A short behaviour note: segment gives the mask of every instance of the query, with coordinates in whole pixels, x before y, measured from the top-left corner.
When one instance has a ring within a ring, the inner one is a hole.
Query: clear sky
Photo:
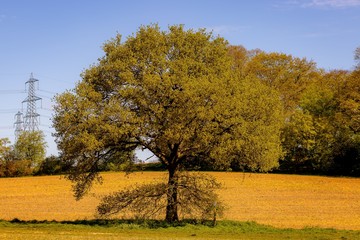
[[[233,45],[242,45],[249,50],[257,48],[269,52],[280,52],[315,61],[319,67],[326,70],[337,69],[351,70],[354,65],[354,50],[360,46],[360,0],[185,0],[30,0],[0,0],[0,138],[7,137],[14,142],[14,116],[18,110],[26,111],[26,104],[22,105],[22,101],[26,99],[25,84],[32,72],[39,81],[36,94],[42,98],[42,103],[38,102],[37,106],[40,116],[40,130],[44,131],[48,145],[47,155],[57,154],[56,145],[50,134],[55,131],[51,128],[52,104],[51,98],[57,93],[73,88],[80,79],[80,73],[98,60],[103,54],[101,47],[104,42],[119,33],[126,37],[136,32],[139,26],[157,23],[164,29],[173,24],[184,24],[186,28],[205,28],[225,38]]]

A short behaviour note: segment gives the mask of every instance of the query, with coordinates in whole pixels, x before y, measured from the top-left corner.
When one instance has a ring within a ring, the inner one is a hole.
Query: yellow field
[[[223,188],[219,192],[223,200],[228,206],[224,219],[244,221],[253,221],[278,227],[299,228],[310,226],[360,230],[360,179],[350,178],[336,178],[312,176],[283,175],[271,174],[216,173],[211,173],[223,184]],[[136,173],[126,176],[122,173],[103,173],[104,184],[95,186],[92,193],[79,202],[75,201],[72,195],[70,182],[58,176],[11,178],[0,179],[0,219],[10,220],[16,218],[23,220],[67,220],[90,219],[94,218],[95,208],[101,195],[116,191],[128,185],[143,182],[155,181],[165,177],[165,173],[153,172],[146,172],[142,173]]]

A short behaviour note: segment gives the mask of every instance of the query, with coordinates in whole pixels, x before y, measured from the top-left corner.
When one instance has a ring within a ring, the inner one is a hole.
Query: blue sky
[[[126,37],[136,32],[139,26],[157,23],[164,29],[173,24],[184,24],[186,28],[205,28],[225,38],[233,45],[242,45],[248,49],[258,48],[268,52],[280,52],[315,61],[319,67],[326,70],[337,69],[352,70],[354,65],[354,50],[360,46],[360,0],[217,0],[181,0],[176,1],[166,0],[134,0],[130,1],[108,0],[0,0],[0,138],[6,137],[14,142],[14,116],[17,111],[27,108],[21,103],[26,97],[25,84],[32,72],[39,81],[37,95],[42,98],[42,103],[38,103],[38,112],[41,116],[40,121],[40,129],[44,131],[49,146],[46,154],[57,154],[56,145],[51,135],[52,99],[54,94],[73,88],[80,77],[81,72],[95,62],[103,55],[101,47],[104,42],[119,33]]]

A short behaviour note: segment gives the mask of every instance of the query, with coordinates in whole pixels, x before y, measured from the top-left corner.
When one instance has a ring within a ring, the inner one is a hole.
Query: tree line
[[[253,74],[265,84],[277,91],[281,98],[284,114],[283,118],[284,124],[281,130],[283,155],[279,159],[279,166],[272,171],[276,172],[339,175],[360,176],[360,138],[359,131],[360,127],[359,106],[360,98],[359,94],[360,76],[359,66],[355,67],[353,71],[337,70],[326,71],[316,68],[315,62],[280,53],[266,53],[260,50],[247,50],[241,46],[229,46],[229,54],[233,57],[237,73],[245,77]],[[45,150],[46,144],[41,132],[35,133],[23,133],[20,137],[18,142],[12,146],[8,139],[1,139],[1,148],[0,176],[19,176],[35,174],[65,174],[68,168],[59,157],[51,156],[45,159]],[[195,159],[189,166],[197,170],[217,170],[213,165],[203,164]],[[129,166],[122,164],[110,163],[102,167],[103,171],[126,170]],[[249,170],[233,161],[230,167],[222,170],[240,171]],[[359,59],[359,47],[355,55],[355,60]]]
[[[358,64],[351,70],[333,70],[327,71],[317,68],[315,62],[280,53],[266,53],[259,50],[249,51],[242,47],[230,47],[233,58],[238,60],[238,67],[237,72],[245,77],[250,75],[254,76],[264,84],[277,91],[282,102],[283,116],[283,125],[281,129],[281,145],[283,153],[279,160],[279,166],[276,171],[291,173],[345,175],[360,176],[360,170],[360,88],[360,65]],[[355,52],[355,59],[359,64],[360,47]]]

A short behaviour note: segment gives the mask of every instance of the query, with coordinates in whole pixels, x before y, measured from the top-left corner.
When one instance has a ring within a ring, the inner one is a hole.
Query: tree
[[[298,107],[301,96],[307,85],[313,81],[313,79],[318,77],[318,71],[314,62],[308,61],[304,58],[302,59],[281,53],[272,52],[274,53],[259,52],[247,62],[244,67],[244,73],[247,75],[253,75],[269,86],[279,91],[284,106],[286,118]]]
[[[281,163],[280,169],[289,172],[304,172],[308,173],[319,172],[327,172],[333,165],[333,151],[335,143],[335,139],[334,134],[335,130],[327,118],[316,116],[306,110],[302,110],[298,109],[289,119],[284,128],[282,133],[283,137],[283,148],[286,153]]]
[[[11,147],[9,146],[10,142],[8,138],[0,138],[0,177],[6,176],[6,161],[8,160],[8,156],[9,156],[11,151]]]
[[[320,172],[328,174],[359,175],[360,170],[359,127],[360,98],[359,89],[359,70],[352,71],[354,72],[334,70],[336,71],[325,72],[310,84],[303,93],[299,102],[299,106],[296,112],[290,116],[283,131],[283,147],[286,152],[284,159],[280,162],[282,170],[289,171],[294,171]]]
[[[35,174],[38,175],[49,175],[64,174],[68,172],[71,166],[68,166],[64,164],[67,162],[62,161],[62,159],[61,158],[57,156],[52,155],[50,156],[45,158],[41,163],[38,170]]]
[[[336,166],[341,174],[347,174],[359,176],[360,174],[360,86],[360,69],[358,68],[353,71],[345,75],[343,82],[342,80],[341,90],[338,98],[339,104],[337,116],[337,127],[339,134],[337,134],[337,146],[335,154],[335,160]]]
[[[17,159],[15,155],[14,146],[10,145],[10,141],[6,138],[2,138],[4,139],[0,139],[0,177],[15,177],[29,175],[32,173],[31,165],[31,161],[30,160],[22,159]]]
[[[282,162],[281,161],[280,169],[287,171],[296,172],[300,170],[302,171],[308,166],[311,159],[310,152],[314,148],[315,144],[316,134],[316,130],[314,125],[312,116],[309,114],[307,114],[301,110],[297,110],[289,119],[284,128],[282,132],[283,138],[283,148],[286,153]]]
[[[157,25],[140,27],[137,33],[129,37],[123,43],[119,34],[104,45],[105,56],[82,74],[82,80],[75,89],[57,96],[54,119],[55,135],[63,159],[72,163],[74,167],[68,178],[74,182],[74,193],[78,200],[91,188],[93,180],[99,180],[100,166],[105,162],[111,162],[139,147],[150,150],[168,170],[168,181],[163,185],[154,185],[136,190],[127,190],[127,194],[132,193],[132,201],[146,198],[136,198],[137,192],[151,197],[154,201],[158,195],[165,196],[165,219],[169,222],[179,221],[179,210],[184,210],[186,205],[182,200],[185,189],[198,189],[190,196],[199,198],[209,207],[214,205],[216,195],[200,194],[217,187],[211,179],[202,177],[194,178],[184,177],[187,163],[195,159],[208,162],[219,168],[227,168],[231,161],[238,161],[254,170],[266,171],[277,165],[277,159],[281,153],[280,144],[280,133],[281,121],[278,117],[281,112],[281,105],[273,91],[265,85],[251,79],[239,79],[233,70],[234,61],[229,55],[227,42],[222,37],[214,37],[204,29],[195,30],[184,30],[183,26],[170,26],[168,31],[161,31]],[[127,201],[123,191],[103,200],[107,207],[99,208],[99,213],[106,215]],[[108,207],[107,202],[112,202],[113,209]],[[193,188],[198,182],[200,189]],[[259,87],[257,91],[254,86]]]
[[[240,75],[243,74],[244,67],[247,62],[249,61],[250,57],[249,58],[250,53],[242,46],[229,46],[229,53],[231,57],[232,57],[234,62],[233,67],[236,72]]]
[[[11,151],[11,147],[9,146],[10,142],[8,138],[1,138],[0,141],[0,160],[3,161],[7,159]]]
[[[14,146],[15,155],[17,159],[22,160],[29,160],[31,163],[31,167],[35,169],[37,169],[41,164],[43,160],[44,162],[46,151],[46,142],[45,142],[43,133],[40,131],[24,131],[22,132],[21,132]]]
[[[347,77],[344,82],[342,88],[342,93],[339,97],[340,105],[341,113],[342,111],[347,126],[356,134],[360,134],[360,68],[347,75]]]

